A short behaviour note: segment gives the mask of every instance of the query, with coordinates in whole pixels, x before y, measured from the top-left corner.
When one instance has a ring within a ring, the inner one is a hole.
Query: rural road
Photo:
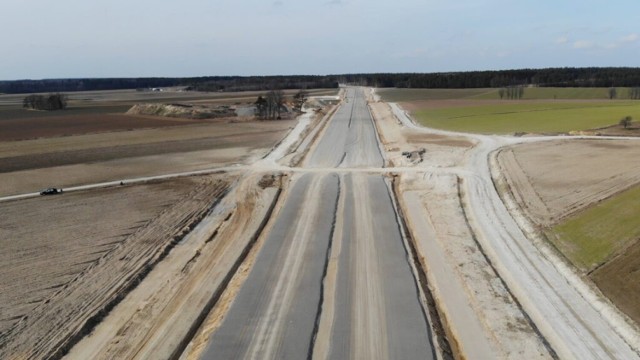
[[[253,266],[218,330],[214,332],[203,355],[202,359],[298,359],[302,358],[329,359],[339,358],[368,359],[426,359],[435,358],[430,329],[420,298],[418,287],[410,266],[388,187],[382,175],[357,172],[353,174],[327,171],[295,175],[285,201],[257,256]],[[306,166],[314,168],[346,167],[351,168],[380,168],[384,162],[378,146],[377,135],[361,89],[349,88],[345,101],[331,120],[309,157]]]

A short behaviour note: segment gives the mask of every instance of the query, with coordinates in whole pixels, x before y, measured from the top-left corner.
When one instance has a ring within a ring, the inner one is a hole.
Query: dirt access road
[[[507,208],[515,209],[515,205],[503,203],[492,182],[491,171],[497,167],[490,154],[501,147],[518,143],[557,140],[557,137],[541,137],[521,138],[455,133],[417,127],[397,105],[392,104],[396,116],[403,121],[404,125],[417,131],[448,136],[463,136],[478,143],[467,156],[462,177],[465,195],[465,207],[472,228],[484,250],[511,291],[559,358],[578,359],[637,359],[640,346],[638,334],[606,301],[602,301],[596,293],[591,289],[543,243],[535,238],[535,233],[524,218],[514,218]],[[589,137],[573,137],[577,139],[584,139]]]
[[[364,358],[395,359],[436,358],[425,308],[411,267],[387,184],[381,175],[369,174],[339,175],[328,170],[323,173],[308,173],[294,180],[289,193],[244,283],[219,329],[213,333],[208,346],[202,355],[203,359],[324,358]],[[375,129],[361,89],[348,89],[345,101],[331,120],[306,162],[307,166],[319,168],[342,167],[381,167],[384,162],[379,149]]]

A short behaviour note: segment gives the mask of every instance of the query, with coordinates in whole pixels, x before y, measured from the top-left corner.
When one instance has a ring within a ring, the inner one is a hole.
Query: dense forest
[[[12,94],[23,93],[64,92],[102,90],[137,89],[144,89],[181,86],[191,90],[204,91],[240,91],[311,88],[337,88],[338,84],[335,76],[251,76],[247,77],[235,76],[215,76],[213,77],[181,78],[106,78],[84,79],[57,79],[0,81],[0,93],[8,93]]]
[[[201,91],[236,91],[313,88],[336,88],[339,83],[381,87],[418,88],[495,88],[514,86],[566,87],[633,87],[640,86],[640,68],[593,68],[559,68],[435,73],[389,73],[312,76],[293,75],[289,76],[223,76],[180,78],[114,78],[92,79],[59,79],[0,81],[0,93],[70,92],[75,91],[129,89],[139,89],[160,87],[183,86],[189,89]]]
[[[438,73],[372,74],[353,74],[340,76],[341,82],[358,84],[379,87],[417,88],[498,88],[512,86],[529,85],[543,87],[631,87],[640,85],[640,68],[549,68],[547,69],[531,69]]]

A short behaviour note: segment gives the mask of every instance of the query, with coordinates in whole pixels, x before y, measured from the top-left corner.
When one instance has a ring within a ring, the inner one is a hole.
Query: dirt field
[[[158,92],[127,90],[99,91],[68,93],[69,101],[68,109],[61,111],[35,111],[23,109],[21,105],[25,94],[9,95],[0,95],[0,141],[9,141],[105,132],[165,127],[207,122],[207,120],[194,120],[137,115],[124,115],[132,106],[141,103],[173,103],[199,105],[229,105],[252,104],[258,96],[264,95],[266,91],[219,93],[189,92],[174,91]],[[307,92],[313,96],[337,94],[338,89],[312,89]],[[299,90],[285,90],[285,94],[290,97]]]
[[[509,183],[507,187],[527,216],[546,234],[549,239],[574,265],[595,282],[599,289],[621,310],[640,324],[640,305],[637,300],[640,296],[640,283],[637,278],[640,265],[640,242],[636,237],[637,232],[635,208],[636,187],[640,182],[640,168],[631,160],[640,157],[640,148],[636,141],[614,140],[593,140],[567,141],[559,140],[551,143],[544,142],[521,145],[501,150],[498,156],[498,161]]]
[[[281,128],[277,128],[260,132],[256,131],[244,131],[229,135],[215,136],[214,132],[202,132],[202,128],[194,129],[194,139],[161,141],[144,144],[132,144],[76,150],[58,151],[51,149],[49,153],[34,154],[10,157],[0,157],[0,172],[7,172],[75,164],[100,162],[117,159],[154,155],[160,155],[172,153],[180,153],[236,147],[244,145],[258,147],[269,147],[273,135],[281,135]]]
[[[567,141],[559,140],[552,142],[544,142],[521,145],[501,150],[498,158],[500,164],[508,178],[514,196],[531,219],[542,226],[549,226],[556,223],[565,217],[603,199],[607,198],[640,182],[640,166],[635,166],[632,160],[640,157],[640,147],[636,141],[619,141],[595,140]]]
[[[115,132],[10,142],[0,142],[0,196],[36,191],[49,186],[62,187],[137,177],[204,169],[255,160],[263,156],[279,141],[284,137],[293,121],[230,122],[225,120],[218,120],[211,123],[120,132]]]
[[[634,244],[609,262],[592,272],[590,276],[607,297],[613,301],[620,309],[638,323],[640,323],[640,304],[638,300],[640,297],[640,276],[639,272],[640,266],[640,241],[636,241]]]
[[[182,103],[214,101],[218,104],[235,103],[239,97],[249,101],[259,93],[217,93],[107,91],[69,94],[70,109],[57,112],[29,111],[18,107],[22,97],[18,95],[0,95],[0,196],[37,191],[46,187],[64,187],[162,174],[201,170],[259,159],[281,140],[294,124],[295,120],[267,121],[256,121],[244,118],[234,118],[195,120],[124,114],[133,104],[140,102],[163,102],[178,101]],[[323,93],[336,90],[318,90],[311,93]]]
[[[204,215],[212,205],[226,190],[230,179],[228,175],[194,177],[157,183],[67,194],[0,204],[0,246],[3,250],[0,257],[0,358],[46,358],[64,353],[75,335],[82,335],[98,321],[106,310],[144,276]]]
[[[43,117],[36,117],[4,120],[0,121],[0,141],[11,141],[41,138],[68,136],[81,134],[120,131],[182,125],[193,123],[204,122],[203,120],[197,121],[193,120],[189,121],[180,119],[116,114],[92,114],[90,115],[66,115]]]

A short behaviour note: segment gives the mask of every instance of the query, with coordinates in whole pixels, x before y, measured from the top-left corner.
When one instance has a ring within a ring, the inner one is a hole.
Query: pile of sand
[[[226,117],[233,117],[237,116],[235,109],[228,106],[210,106],[183,104],[157,104],[137,104],[127,111],[126,115],[147,115],[182,118],[195,119],[221,118]]]

